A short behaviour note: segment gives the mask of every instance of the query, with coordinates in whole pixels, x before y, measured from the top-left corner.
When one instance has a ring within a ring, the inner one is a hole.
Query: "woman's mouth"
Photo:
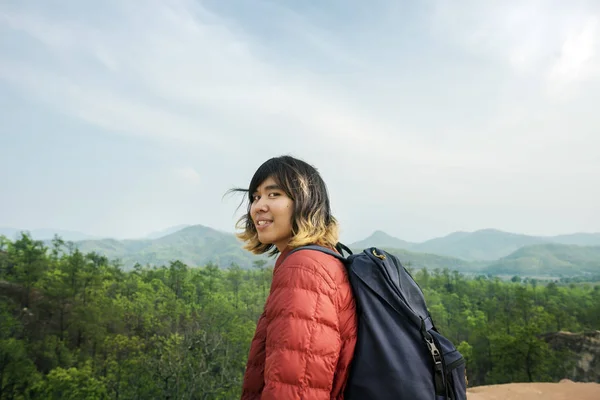
[[[257,229],[264,229],[272,224],[272,221],[270,220],[258,220],[255,225],[256,225]]]

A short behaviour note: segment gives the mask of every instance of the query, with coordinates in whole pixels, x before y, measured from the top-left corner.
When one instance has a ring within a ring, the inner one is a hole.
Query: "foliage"
[[[96,253],[84,253],[56,238],[49,247],[25,235],[14,241],[0,238],[0,399],[224,399],[239,398],[247,354],[254,330],[270,288],[272,267],[266,260],[256,260],[251,268],[244,269],[234,263],[224,267],[211,263],[195,268],[175,259],[160,267],[144,267],[138,264],[130,271],[123,271],[119,265]],[[549,331],[600,329],[600,287],[587,284],[550,284],[543,286],[530,279],[507,282],[482,276],[472,279],[446,269],[421,269],[414,274],[424,291],[437,327],[456,344],[466,357],[470,385],[520,381],[549,381],[564,378],[566,367],[564,355],[553,352],[538,336]]]
[[[260,260],[252,269],[244,270],[234,264],[223,270],[213,263],[193,269],[178,260],[161,267],[145,268],[139,265],[127,272],[97,253],[86,254],[56,238],[50,248],[24,235],[13,243],[3,238],[0,250],[0,399],[27,398],[72,399],[228,399],[238,397],[250,341],[270,287],[272,269]]]
[[[466,279],[460,274],[446,270],[437,270],[432,273],[425,269],[414,273],[415,278],[424,290],[432,316],[438,328],[456,344],[466,357],[470,385],[477,385],[513,382],[556,381],[566,377],[571,366],[569,355],[552,351],[542,338],[542,334],[564,330],[575,332],[600,329],[600,286],[582,285],[563,286],[552,282],[543,287],[534,279],[506,281],[481,275],[473,279]]]

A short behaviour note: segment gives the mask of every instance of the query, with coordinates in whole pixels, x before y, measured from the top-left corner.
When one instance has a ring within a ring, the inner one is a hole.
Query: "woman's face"
[[[257,231],[259,241],[264,244],[272,244],[276,246],[281,253],[286,247],[292,236],[292,219],[294,206],[293,202],[277,184],[273,178],[267,178],[257,189],[253,194],[253,200],[250,210],[251,217]]]

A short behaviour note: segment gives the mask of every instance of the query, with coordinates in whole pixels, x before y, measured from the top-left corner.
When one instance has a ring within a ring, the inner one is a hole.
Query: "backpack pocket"
[[[450,400],[466,400],[466,388],[467,384],[466,375],[466,363],[464,358],[450,340],[440,334],[436,331],[432,330],[430,332],[441,350],[443,360],[446,383],[446,396],[440,398],[446,398]]]
[[[464,359],[461,355],[461,358],[451,363],[446,366],[446,377],[448,385],[450,399],[455,400],[466,400],[466,364]]]

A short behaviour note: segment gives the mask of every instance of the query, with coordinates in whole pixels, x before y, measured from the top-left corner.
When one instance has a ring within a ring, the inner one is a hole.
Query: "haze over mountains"
[[[9,238],[13,238],[22,231],[27,231],[34,238],[38,240],[51,240],[56,235],[60,236],[63,240],[70,241],[76,241],[98,239],[113,239],[115,238],[102,237],[85,233],[78,231],[58,229],[34,229],[32,230],[20,229],[9,227],[0,227],[0,235],[3,235]],[[139,239],[156,239],[178,231],[192,225],[188,224],[181,224],[175,226],[152,232]]]
[[[157,239],[170,234],[181,230],[190,226],[192,226],[188,224],[183,224],[171,227],[157,231],[152,232],[148,234],[145,238],[150,239]]]
[[[13,239],[20,234],[21,231],[27,231],[34,239],[41,240],[49,240],[53,238],[55,234],[58,235],[65,240],[72,241],[95,239],[102,239],[99,237],[77,231],[58,229],[39,229],[27,230],[8,227],[0,227],[0,236],[5,236],[10,239]]]
[[[578,233],[544,237],[510,233],[492,229],[486,229],[473,232],[455,232],[443,237],[433,239],[420,243],[412,243],[391,236],[381,231],[377,231],[367,238],[349,245],[355,250],[374,246],[385,248],[406,264],[412,264],[416,267],[439,268],[447,268],[466,273],[481,273],[497,275],[552,276],[600,275],[600,233]]]
[[[498,275],[549,276],[555,277],[564,276],[600,275],[600,233],[581,233],[544,237],[510,233],[492,229],[485,229],[473,232],[458,232],[419,243],[408,242],[379,231],[360,241],[348,245],[355,252],[373,246],[383,248],[398,256],[403,263],[414,268],[442,269],[446,268],[466,273],[478,273]],[[172,261],[179,260],[189,265],[204,265],[210,262],[226,267],[234,263],[248,269],[258,260],[273,261],[265,256],[255,256],[242,249],[241,244],[232,233],[219,231],[202,225],[182,225],[149,234],[145,238],[120,240],[91,238],[87,235],[76,232],[55,230],[64,240],[73,241],[80,250],[86,252],[95,251],[112,259],[119,259],[127,270],[137,263],[144,265],[165,265]],[[52,230],[30,232],[35,239],[48,240],[53,237]],[[0,231],[13,240],[18,233],[18,229]]]
[[[549,236],[545,237],[539,236],[532,236],[505,232],[493,229],[486,229],[473,232],[455,232],[443,237],[436,238],[420,243],[411,243],[391,236],[381,231],[377,231],[367,238],[358,242],[353,243],[351,247],[362,248],[372,246],[386,247],[402,249],[418,252],[430,253],[460,258],[466,260],[494,260],[508,255],[524,246],[548,243],[555,243],[568,245],[591,246],[600,246],[600,233],[576,233],[567,235]]]

